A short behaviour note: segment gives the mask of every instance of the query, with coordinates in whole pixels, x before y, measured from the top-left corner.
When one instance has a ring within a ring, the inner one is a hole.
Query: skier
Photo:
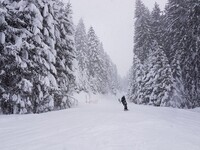
[[[127,103],[124,95],[121,99],[121,101],[124,107],[124,111],[127,111],[128,110],[127,105]]]

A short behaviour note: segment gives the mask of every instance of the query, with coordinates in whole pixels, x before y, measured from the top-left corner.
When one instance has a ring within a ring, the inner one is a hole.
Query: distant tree
[[[93,28],[94,27],[90,27],[89,31],[88,32],[88,46],[89,54],[88,52],[89,63],[88,68],[89,66],[89,77],[90,77],[89,79],[92,91],[96,93],[101,92],[98,90],[100,90],[99,88],[101,80],[99,77],[99,74],[98,74],[100,70],[100,68],[102,64],[100,64],[100,54],[99,54],[100,52],[99,47],[100,43],[98,38]]]
[[[101,66],[101,67],[98,74],[99,74],[99,78],[101,79],[100,92],[103,94],[109,93],[110,91],[108,83],[108,72],[107,74],[108,66],[106,64],[106,54],[104,50],[103,43],[100,43],[99,48],[100,54],[99,52],[100,57],[100,61],[99,59]]]
[[[77,56],[78,66],[78,75],[80,76],[77,76],[79,90],[81,90],[88,91],[90,88],[89,81],[88,83],[89,75],[89,71],[88,73],[89,67],[88,69],[89,61],[88,55],[89,53],[88,48],[88,44],[87,35],[84,23],[82,19],[81,18],[76,28],[75,37],[76,52]]]
[[[92,26],[88,31],[87,38],[87,48],[88,48],[86,55],[83,57],[83,54],[79,54],[77,55],[81,55],[82,59],[79,59],[79,63],[83,60],[84,60],[88,61],[85,66],[87,68],[83,68],[87,73],[88,77],[88,81],[90,85],[90,87],[88,91],[92,91],[94,93],[99,93],[104,94],[109,93],[116,94],[117,90],[119,90],[120,86],[119,85],[119,77],[116,66],[114,64],[111,60],[110,58],[104,50],[103,43],[101,43],[94,30]],[[80,46],[80,40],[77,41],[77,46]],[[88,57],[86,58],[85,59],[84,57]],[[76,52],[79,53],[81,52]]]

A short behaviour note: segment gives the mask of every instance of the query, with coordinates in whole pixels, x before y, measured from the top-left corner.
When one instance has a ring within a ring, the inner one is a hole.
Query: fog
[[[105,51],[108,53],[114,63],[117,65],[118,71],[121,76],[125,76],[130,68],[132,64],[133,50],[134,24],[134,18],[135,0],[71,0],[72,7],[73,13],[73,19],[75,24],[77,24],[80,18],[83,18],[85,24],[87,29],[92,25],[96,33],[99,38],[103,43]],[[154,5],[155,0],[150,1],[148,0],[142,0],[151,11]],[[164,6],[167,0],[157,0],[157,2],[160,6],[161,9],[164,9]],[[69,0],[65,0],[66,2]]]

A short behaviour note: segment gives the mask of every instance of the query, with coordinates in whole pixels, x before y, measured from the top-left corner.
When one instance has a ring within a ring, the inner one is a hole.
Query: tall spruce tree
[[[55,28],[56,35],[55,36],[56,41],[55,46],[57,54],[56,61],[57,76],[57,80],[59,88],[59,92],[56,96],[55,100],[55,104],[58,109],[61,109],[71,107],[70,103],[70,98],[68,95],[72,93],[75,88],[76,85],[75,80],[74,69],[75,53],[74,32],[74,26],[72,22],[72,17],[71,6],[69,2],[66,7],[61,1],[56,1],[56,2],[53,8],[54,8],[55,19],[56,23]]]
[[[142,90],[139,97],[142,100],[138,100],[144,104],[148,104],[156,106],[167,106],[176,107],[180,108],[185,106],[185,102],[179,94],[178,96],[177,90],[175,85],[174,87],[174,79],[172,75],[172,71],[168,60],[164,52],[160,46],[159,47],[156,41],[152,46],[152,51],[146,63],[145,64],[144,71],[144,75],[142,81]]]
[[[141,61],[143,63],[146,58],[147,60],[147,57],[149,53],[149,48],[152,42],[151,39],[152,39],[151,35],[150,26],[150,13],[149,11],[142,2],[141,0],[136,0],[136,4],[135,17],[136,21],[135,22],[135,26],[134,43],[135,41],[134,48],[134,52]]]
[[[5,38],[1,38],[1,55],[3,56],[1,59],[1,72],[0,76],[1,80],[1,90],[0,105],[2,113],[38,113],[62,108],[59,104],[57,108],[56,100],[54,96],[59,94],[60,91],[67,91],[62,96],[70,91],[69,90],[65,90],[74,80],[72,68],[74,58],[73,54],[74,50],[73,43],[73,34],[71,29],[73,28],[72,21],[70,17],[70,9],[63,9],[63,4],[58,0],[49,0],[51,1],[43,0],[30,0],[26,1],[24,0],[14,1],[8,0],[10,1],[1,1],[1,5],[7,11],[1,17],[1,28],[2,28],[0,36]],[[61,60],[64,65],[65,69],[60,71],[56,64],[60,63],[58,57],[63,54],[66,57],[67,61],[65,62]],[[67,44],[60,49],[57,46],[59,42]],[[57,14],[58,11],[62,12],[60,19]],[[68,105],[66,98],[63,100],[65,105]],[[60,33],[62,32],[66,33],[64,37]],[[58,41],[61,36],[63,41]],[[63,49],[65,53],[60,54]],[[63,79],[65,77],[62,72],[67,76]],[[67,89],[72,89],[71,87]],[[65,30],[61,29],[65,28]]]
[[[139,94],[142,89],[142,85],[141,87],[143,75],[144,74],[143,71],[144,71],[143,69],[143,65],[140,61],[140,59],[136,56],[138,55],[134,55],[133,60],[133,64],[131,68],[130,80],[128,94],[128,99],[132,102],[136,103],[137,104],[141,104],[141,102],[139,100]]]
[[[75,37],[76,49],[79,71],[80,71],[76,77],[81,78],[78,84],[80,89],[78,90],[83,90],[87,92],[99,93],[104,94],[109,93],[116,94],[117,90],[119,90],[119,78],[116,67],[113,63],[110,58],[104,50],[103,43],[101,43],[92,27],[90,28],[86,38],[85,31],[85,27],[83,23],[82,18],[77,26]]]
[[[180,108],[189,106],[183,94],[181,87],[181,78],[177,78],[173,76],[175,71],[178,69],[173,70],[170,60],[175,60],[168,57],[175,56],[175,52],[172,56],[171,52],[167,52],[167,49],[163,50],[163,46],[165,46],[162,41],[164,33],[162,33],[164,28],[162,20],[163,16],[161,16],[161,12],[158,5],[156,3],[151,15],[151,21],[148,16],[145,12],[145,7],[140,0],[136,1],[136,9],[135,13],[136,17],[135,30],[135,36],[134,43],[135,41],[134,50],[134,56],[135,54],[132,72],[132,82],[130,83],[129,94],[130,100],[136,103],[141,104],[148,104],[156,106],[165,106],[178,107]],[[172,42],[174,41],[170,40],[166,43]],[[140,47],[138,47],[138,43],[140,43]],[[169,53],[171,55],[165,55]],[[141,26],[143,27],[141,31]],[[174,35],[170,33],[169,35]],[[141,54],[138,50],[140,50]]]
[[[87,35],[84,23],[82,19],[81,18],[76,28],[75,37],[75,42],[77,58],[79,68],[78,73],[80,76],[76,77],[78,78],[78,82],[79,90],[89,91],[90,87],[88,80],[89,80],[89,72],[88,74],[89,67],[88,69],[89,62],[88,53],[89,55],[88,48]]]
[[[180,74],[181,75],[178,80],[182,80],[182,83],[184,87],[184,93],[186,93],[186,98],[189,103],[188,102],[188,107],[194,107],[198,105],[199,101],[199,68],[198,70],[200,62],[197,58],[199,58],[199,51],[198,40],[197,35],[199,31],[198,30],[199,14],[198,7],[199,9],[199,4],[196,0],[196,3],[194,2],[183,0],[185,1],[172,1],[170,0],[167,8],[167,12],[166,17],[168,29],[168,34],[167,38],[169,39],[172,38],[171,42],[170,42],[172,46],[168,47],[167,51],[169,58],[173,63],[177,62],[180,63],[174,66],[180,65],[180,70],[176,68],[173,68],[174,75]],[[181,71],[181,73],[177,73],[177,71]]]
[[[100,61],[99,59],[101,65],[100,68],[101,66],[99,73],[99,78],[101,79],[100,92],[103,94],[105,94],[109,92],[110,91],[108,87],[108,78],[107,69],[108,69],[106,65],[106,55],[104,50],[103,43],[100,43],[99,48],[100,54],[99,52],[100,57]]]
[[[145,11],[144,6],[140,0],[138,0],[136,9],[135,38],[134,55],[138,57],[141,62],[137,61],[139,64],[143,64],[142,71],[142,79],[135,76],[137,71],[135,69],[136,67],[132,69],[132,82],[130,83],[131,87],[129,89],[129,96],[132,101],[139,103],[152,104],[158,106],[167,106],[183,108],[190,108],[199,106],[199,67],[200,63],[199,60],[199,28],[199,18],[200,14],[199,12],[200,4],[197,0],[192,1],[182,0],[184,1],[176,0],[169,0],[164,15],[160,15],[160,11],[158,6],[156,3],[151,15],[150,26],[146,25],[146,30],[140,30],[140,26],[144,26],[144,20],[142,25],[140,24]],[[146,31],[151,31],[144,37],[152,37],[141,40]],[[143,55],[140,53],[139,54],[138,43],[143,43],[139,50],[145,54]],[[144,51],[144,47],[149,50]],[[146,56],[150,56],[147,58],[141,56]],[[137,98],[137,102],[133,97]],[[149,43],[148,46],[144,43]],[[152,43],[157,43],[156,46]],[[135,80],[140,79],[139,82]]]
[[[156,2],[153,9],[153,11],[151,13],[151,33],[153,40],[158,42],[159,45],[163,45],[163,35],[164,37],[162,22],[163,24],[163,17],[161,13],[161,11],[158,4]]]
[[[2,84],[5,90],[1,95],[1,106],[4,113],[26,113],[32,111],[33,107],[32,108],[33,93],[32,86],[33,88],[32,79],[32,75],[28,67],[28,66],[33,64],[29,60],[29,50],[27,47],[32,44],[28,44],[27,40],[27,36],[32,34],[28,28],[28,20],[25,20],[24,14],[23,12],[31,6],[32,8],[33,3],[28,4],[27,2],[23,1],[18,2],[16,1],[5,1],[1,4],[8,10],[5,17],[6,25],[6,30],[4,31],[5,35],[5,41],[4,46],[1,52],[5,57],[1,64],[3,67],[3,73],[1,74]],[[34,10],[32,9],[29,14],[31,14]]]
[[[89,60],[89,74],[90,78],[89,79],[91,86],[92,91],[96,93],[100,92],[100,81],[101,83],[99,76],[100,66],[103,64],[100,64],[100,57],[99,53],[100,53],[99,47],[100,43],[98,38],[93,28],[94,27],[90,27],[89,31],[88,32],[88,46],[89,54],[88,52],[89,56],[88,54]]]
[[[185,85],[186,92],[189,93],[189,97],[192,101],[192,107],[195,107],[200,106],[200,59],[199,61],[200,55],[200,42],[199,37],[200,33],[200,29],[199,25],[200,21],[200,3],[198,0],[195,0],[191,1],[186,1],[187,10],[186,14],[187,18],[184,20],[187,25],[187,37],[186,35],[187,43],[188,44],[185,44],[184,52],[185,50],[187,54],[187,58],[183,62],[183,67],[184,77],[183,77]],[[188,71],[189,69],[189,73]]]

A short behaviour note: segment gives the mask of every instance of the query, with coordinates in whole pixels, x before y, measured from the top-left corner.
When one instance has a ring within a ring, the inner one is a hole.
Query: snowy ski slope
[[[92,95],[90,103],[86,103],[86,98],[84,94],[76,96],[81,102],[77,108],[42,114],[30,115],[12,115],[10,116],[0,115],[0,150],[200,150],[200,113],[198,109],[194,110],[183,110],[168,108],[159,108],[148,106],[139,106],[129,103],[128,107],[131,110],[124,113],[122,105],[118,101],[116,97],[109,96],[105,97],[99,96],[93,97]]]

